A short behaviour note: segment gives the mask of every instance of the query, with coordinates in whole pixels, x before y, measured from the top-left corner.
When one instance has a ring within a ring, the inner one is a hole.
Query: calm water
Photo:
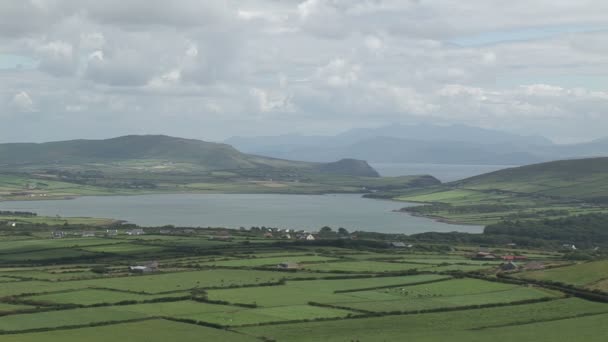
[[[506,168],[513,167],[508,165],[471,165],[449,164],[431,164],[409,163],[371,163],[371,166],[375,168],[382,176],[393,176],[410,175],[429,174],[444,182],[448,182],[462,179]]]
[[[178,226],[223,227],[232,228],[258,226],[314,230],[326,225],[336,228],[343,227],[349,230],[361,230],[390,233],[401,233],[410,234],[430,231],[443,232],[453,231],[472,232],[482,232],[482,227],[475,226],[451,225],[392,211],[412,204],[363,198],[359,195],[342,194],[336,195],[287,195],[265,194],[159,194],[161,195],[84,197],[71,200],[58,200],[19,202],[0,202],[0,210],[9,210],[32,211],[45,216],[70,216],[115,218],[146,226],[157,226],[171,224]]]

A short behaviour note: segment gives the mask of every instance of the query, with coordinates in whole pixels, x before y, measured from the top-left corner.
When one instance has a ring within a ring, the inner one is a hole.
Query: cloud
[[[0,72],[0,109],[4,112],[29,112],[28,119],[40,122],[40,130],[19,132],[19,136],[43,139],[49,134],[99,134],[85,129],[88,119],[108,122],[107,135],[137,131],[165,132],[202,138],[220,138],[241,133],[277,134],[296,129],[303,133],[336,132],[352,127],[397,122],[462,123],[544,135],[563,140],[605,135],[600,128],[608,125],[607,106],[608,72],[606,19],[608,1],[514,0],[507,6],[495,0],[469,0],[466,4],[445,0],[428,1],[406,0],[311,0],[175,1],[12,0],[0,2],[0,51],[34,62],[31,68],[17,68],[14,60]],[[0,134],[17,134],[1,127],[22,127],[30,125],[23,116],[14,115],[0,127]],[[539,124],[550,117],[552,124]]]
[[[13,96],[11,104],[18,111],[24,113],[29,113],[37,111],[34,106],[34,102],[28,93],[24,91],[21,91]]]
[[[51,41],[36,48],[37,56],[41,59],[40,68],[43,70],[55,75],[71,74],[76,70],[77,64],[77,57],[75,54],[73,46],[69,43],[62,41]]]

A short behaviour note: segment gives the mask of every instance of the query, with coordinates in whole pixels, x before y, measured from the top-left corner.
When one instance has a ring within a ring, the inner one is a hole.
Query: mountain
[[[319,165],[318,170],[324,173],[341,174],[347,174],[355,176],[366,177],[380,177],[377,171],[372,168],[368,163],[362,160],[350,159],[341,159],[340,161],[322,164]]]
[[[506,165],[521,164],[549,160],[553,157],[552,142],[545,138],[533,136],[522,136],[499,131],[460,125],[446,126],[430,125],[393,125],[376,128],[358,128],[333,136],[318,136],[284,135],[272,137],[235,137],[225,140],[243,151],[280,158],[294,158],[300,160],[325,162],[343,158],[354,158],[367,160],[371,162],[389,162],[455,164],[498,164]],[[540,149],[543,153],[534,153]]]
[[[108,168],[116,168],[121,166],[134,167],[138,164],[156,161],[158,165],[172,171],[176,169],[170,165],[185,164],[198,169],[208,171],[216,170],[255,169],[266,168],[283,169],[290,168],[313,172],[372,177],[378,177],[378,173],[364,161],[347,160],[331,164],[301,162],[271,158],[241,153],[230,145],[190,139],[178,138],[160,135],[131,135],[103,140],[77,140],[43,143],[18,143],[0,144],[0,169],[16,171],[52,168],[71,169],[85,165],[89,169],[96,169],[105,164]],[[159,166],[156,171],[162,171],[164,168]]]
[[[586,143],[567,145],[558,145],[545,138],[537,136],[524,136],[493,130],[461,125],[443,126],[423,124],[419,125],[394,125],[375,128],[358,128],[333,136],[320,136],[284,135],[272,137],[233,137],[225,141],[246,152],[281,158],[293,158],[298,160],[326,162],[344,158],[356,158],[378,163],[421,163],[446,164],[522,165],[560,159],[608,156],[608,139],[602,139]]]

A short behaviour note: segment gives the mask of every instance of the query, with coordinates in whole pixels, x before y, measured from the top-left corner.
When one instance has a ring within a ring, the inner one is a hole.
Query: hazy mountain
[[[88,168],[118,168],[122,167],[137,170],[137,164],[154,161],[161,163],[183,164],[205,170],[256,169],[264,168],[285,169],[303,169],[313,172],[375,177],[379,174],[364,161],[346,160],[330,164],[291,161],[246,154],[241,152],[229,145],[160,135],[149,135],[143,136],[132,135],[104,140],[74,140],[36,144],[32,143],[18,143],[0,144],[0,168],[15,171],[26,169],[60,168],[69,170],[86,164]]]
[[[459,125],[450,126],[420,125],[407,126],[403,125],[395,125],[376,128],[367,128],[353,129],[335,136],[315,136],[287,135],[272,137],[234,137],[225,141],[244,151],[280,158],[294,158],[300,160],[325,162],[342,158],[354,158],[363,159],[373,162],[401,162],[463,164],[522,164],[544,160],[542,156],[529,152],[531,146],[551,147],[553,142],[541,137],[521,136],[498,131]]]
[[[608,155],[608,139],[583,144],[569,145],[558,145],[545,138],[537,136],[523,136],[499,131],[461,125],[444,126],[430,125],[394,125],[375,128],[363,128],[353,129],[335,136],[317,136],[285,135],[273,137],[234,137],[225,141],[246,152],[281,158],[291,158],[299,160],[326,162],[343,158],[354,158],[381,163],[399,163],[474,164],[494,164],[503,165],[526,164],[557,159]]]

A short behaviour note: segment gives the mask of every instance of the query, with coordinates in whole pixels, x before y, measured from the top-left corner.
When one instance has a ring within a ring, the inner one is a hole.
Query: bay
[[[257,194],[155,194],[132,196],[87,196],[70,200],[14,201],[0,202],[0,210],[30,211],[46,216],[115,218],[144,226],[158,226],[167,225],[201,227],[220,227],[233,228],[259,226],[308,230],[313,231],[326,225],[336,229],[342,226],[350,231],[361,230],[376,232],[410,234],[433,231],[438,232],[456,231],[478,233],[482,231],[482,226],[454,225],[393,211],[405,207],[417,204],[364,198],[357,194],[299,195]]]

